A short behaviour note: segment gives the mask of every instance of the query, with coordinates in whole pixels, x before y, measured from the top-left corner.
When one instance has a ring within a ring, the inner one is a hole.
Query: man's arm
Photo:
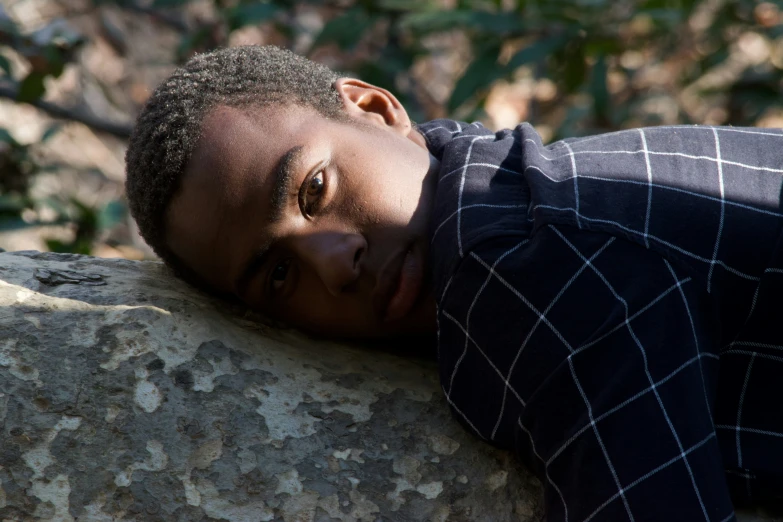
[[[642,247],[602,233],[582,231],[566,226],[547,226],[528,239],[498,238],[465,255],[448,287],[439,308],[441,376],[444,390],[458,417],[482,437],[503,447],[513,447],[540,476],[545,488],[547,520],[635,520],[732,520],[733,514],[712,419],[718,361],[707,295],[681,268]]]

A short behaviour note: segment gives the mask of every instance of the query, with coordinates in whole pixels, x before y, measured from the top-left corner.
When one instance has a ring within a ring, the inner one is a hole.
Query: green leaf
[[[501,12],[497,13],[483,12],[473,12],[473,16],[469,20],[469,26],[479,29],[491,34],[514,32],[522,32],[525,28],[524,22],[522,18],[519,14],[512,12]]]
[[[783,24],[778,24],[768,29],[767,32],[768,36],[772,39],[775,40],[783,36]]]
[[[627,49],[616,37],[600,37],[588,40],[585,45],[586,51],[585,51],[588,56],[598,56],[603,55],[607,56],[620,54]]]
[[[605,56],[600,55],[592,69],[592,74],[590,84],[590,88],[594,101],[593,105],[596,122],[601,126],[607,127],[610,121],[610,95],[608,90],[607,81],[608,68]]]
[[[152,6],[156,8],[164,8],[181,7],[186,4],[192,0],[154,0]]]
[[[10,61],[4,56],[0,55],[0,69],[2,69],[8,77],[12,76],[12,72],[11,65]]]
[[[39,226],[41,225],[32,224],[25,222],[21,217],[15,216],[5,217],[0,218],[0,231],[11,231],[34,227],[35,226]]]
[[[426,9],[431,7],[432,3],[430,0],[377,0],[377,5],[382,9],[389,11],[393,11],[406,12]]]
[[[400,22],[400,28],[406,29],[421,33],[440,32],[455,28],[455,26],[464,26],[469,19],[469,13],[462,11],[429,11],[409,14],[403,17]]]
[[[543,60],[552,54],[558,51],[568,43],[569,39],[567,36],[560,36],[537,41],[517,52],[509,61],[506,67],[508,72],[512,72],[521,66],[531,63],[537,63]]]
[[[8,131],[8,130],[4,128],[0,128],[0,142],[3,142],[13,146],[18,146],[18,142],[14,138]]]
[[[490,13],[490,12],[467,10],[451,10],[447,11],[434,11],[413,13],[406,16],[400,21],[400,28],[408,29],[420,34],[425,34],[435,32],[451,31],[457,28],[469,28],[476,29],[489,34],[506,33],[512,32],[519,33],[523,32],[525,28],[524,22],[519,14],[511,12]]]
[[[373,26],[376,21],[376,17],[370,15],[364,10],[358,7],[354,7],[345,12],[343,15],[335,17],[327,22],[313,43],[313,48],[334,42],[342,49],[352,49],[359,42],[366,31]]]
[[[70,220],[63,218],[59,218],[53,221],[40,221],[36,220],[27,222],[18,215],[24,208],[29,208],[29,204],[18,209],[14,216],[13,209],[9,208],[10,213],[4,213],[4,210],[2,206],[2,201],[0,201],[0,231],[6,231],[19,230],[38,227],[64,225],[70,223]]]
[[[28,206],[22,198],[18,196],[6,195],[0,194],[0,215],[6,215],[10,214],[14,216],[17,216]]]
[[[21,82],[17,96],[17,101],[24,102],[32,102],[40,98],[45,92],[45,87],[44,82],[45,74],[33,71]]]
[[[43,134],[40,139],[41,143],[45,142],[52,138],[55,135],[62,129],[62,124],[56,123],[49,126]]]
[[[448,110],[453,111],[469,99],[473,97],[476,93],[485,89],[493,82],[504,74],[505,69],[498,64],[498,59],[500,52],[500,42],[493,42],[479,51],[462,76],[457,82],[448,103]]]
[[[194,49],[197,49],[210,39],[211,28],[207,27],[203,27],[191,33],[187,33],[182,36],[176,51],[177,62],[183,62],[187,60]]]
[[[555,140],[583,135],[583,121],[589,116],[590,110],[589,106],[585,105],[573,105],[567,108],[565,117],[561,123],[555,135]]]
[[[43,55],[46,59],[47,66],[46,70],[46,74],[49,74],[56,78],[60,76],[64,70],[65,64],[66,63],[65,54],[56,45],[49,45],[43,49]]]
[[[258,24],[272,18],[278,12],[279,8],[275,4],[255,2],[250,4],[240,4],[228,10],[227,17],[229,25],[232,30],[245,26]]]
[[[5,33],[12,36],[19,36],[19,31],[14,21],[7,14],[3,5],[0,5],[0,33]]]
[[[46,239],[45,243],[49,251],[59,253],[69,253],[84,254],[86,255],[90,253],[90,248],[87,242],[80,240],[76,240],[72,242],[65,242],[54,239]]]
[[[566,91],[570,93],[579,89],[583,84],[585,80],[587,72],[587,66],[584,54],[584,46],[577,44],[566,49],[566,57],[564,61],[564,67],[562,71],[562,78]]]
[[[651,18],[654,23],[662,25],[666,27],[674,26],[682,22],[683,20],[684,13],[678,9],[662,8],[664,9],[649,9],[642,11]]]
[[[97,219],[98,228],[101,230],[109,229],[117,225],[123,221],[127,214],[126,206],[120,201],[116,200],[108,203],[99,213]]]
[[[548,64],[548,73],[551,79],[561,87],[562,87],[565,93],[573,93],[584,85],[587,76],[586,49],[584,38],[577,37],[570,39],[560,48],[551,54],[551,59]]]

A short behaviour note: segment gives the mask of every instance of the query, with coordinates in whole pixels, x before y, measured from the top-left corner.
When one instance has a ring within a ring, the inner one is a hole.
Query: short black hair
[[[167,246],[165,222],[167,208],[180,186],[180,181],[201,134],[203,119],[216,106],[245,107],[266,106],[272,104],[294,104],[311,107],[329,119],[343,119],[342,101],[333,85],[339,76],[329,68],[288,51],[272,46],[245,46],[220,49],[195,56],[175,72],[155,90],[140,113],[130,139],[126,157],[126,192],[131,213],[138,225],[142,237],[163,260],[182,276],[197,284],[195,276]]]

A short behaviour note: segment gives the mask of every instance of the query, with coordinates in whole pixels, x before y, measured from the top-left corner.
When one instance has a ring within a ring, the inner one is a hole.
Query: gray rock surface
[[[434,362],[313,340],[295,332],[275,330],[237,316],[224,303],[210,299],[175,279],[161,264],[29,252],[0,255],[0,519],[82,521],[151,520],[306,521],[442,520],[534,521],[540,508],[540,486],[508,455],[474,439],[451,417],[438,385]]]
[[[451,417],[438,385],[434,362],[310,339],[295,332],[276,330],[240,316],[226,304],[207,297],[172,277],[161,264],[26,252],[0,254],[0,520],[113,521],[197,520],[258,521],[540,521],[540,485],[508,454],[475,440]],[[766,515],[744,514],[742,522],[774,520]]]

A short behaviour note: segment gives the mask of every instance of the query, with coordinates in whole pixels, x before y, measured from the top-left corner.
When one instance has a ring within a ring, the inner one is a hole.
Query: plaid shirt
[[[441,165],[433,217],[431,254],[438,307],[439,363],[442,388],[457,417],[480,437],[502,447],[513,448],[543,481],[548,521],[724,521],[736,519],[730,493],[753,496],[783,472],[783,214],[780,207],[783,184],[783,130],[698,127],[666,127],[634,130],[544,145],[530,124],[494,133],[480,126],[439,119],[419,127]]]

